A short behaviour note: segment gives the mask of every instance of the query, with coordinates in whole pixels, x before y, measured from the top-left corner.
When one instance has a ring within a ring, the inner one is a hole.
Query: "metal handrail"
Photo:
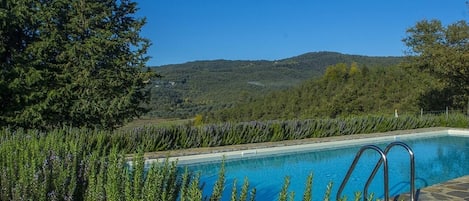
[[[414,153],[410,147],[406,144],[402,142],[398,141],[396,141],[391,143],[385,148],[384,153],[386,156],[390,150],[395,146],[398,145],[406,149],[406,150],[409,154],[410,162],[410,192],[411,196],[410,197],[411,201],[415,201],[415,187],[414,183],[415,179],[415,170]],[[364,195],[367,195],[367,191],[370,184],[376,174],[379,167],[383,163],[382,159],[379,160],[377,164],[373,170],[372,174],[371,174],[366,183],[363,191]],[[389,196],[384,195],[387,197]]]
[[[362,154],[365,150],[370,149],[374,150],[380,154],[380,159],[375,167],[375,168],[379,167],[384,161],[384,190],[385,196],[384,200],[387,201],[389,200],[388,179],[388,171],[387,158],[385,153],[378,147],[374,145],[364,145],[359,151],[355,157],[343,181],[340,186],[336,196],[336,200],[340,200],[340,196],[354,169],[358,161]],[[367,195],[366,194],[363,196],[365,201]],[[379,166],[378,165],[379,162]]]

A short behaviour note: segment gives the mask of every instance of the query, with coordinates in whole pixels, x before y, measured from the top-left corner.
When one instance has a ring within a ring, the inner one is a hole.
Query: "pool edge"
[[[146,157],[145,163],[149,164],[151,163],[164,161],[166,158],[170,161],[178,161],[179,165],[223,160],[224,157],[227,160],[274,154],[299,152],[307,150],[320,150],[344,147],[360,144],[373,144],[381,142],[398,140],[402,138],[415,138],[424,136],[429,137],[441,135],[464,136],[469,136],[469,129],[451,128],[433,128],[417,129],[379,133],[338,136],[325,138],[313,138],[301,140],[284,141],[271,143],[259,143],[255,144],[221,147],[213,148],[212,152],[206,150],[205,153],[174,156],[170,157],[170,152],[166,152],[167,155],[153,158]],[[198,150],[192,149],[193,152]]]

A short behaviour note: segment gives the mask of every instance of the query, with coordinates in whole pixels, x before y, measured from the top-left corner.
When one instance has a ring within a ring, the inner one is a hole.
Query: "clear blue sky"
[[[235,60],[273,60],[286,58],[309,52],[322,51],[333,51],[342,53],[375,56],[399,56],[404,55],[405,46],[401,41],[406,35],[405,31],[419,21],[425,19],[439,19],[445,24],[469,19],[469,10],[463,0],[306,0],[136,0],[140,8],[138,15],[147,17],[147,24],[143,29],[141,35],[151,40],[153,44],[147,54],[153,58],[146,64],[150,66],[169,64],[184,63],[189,61],[222,59]]]

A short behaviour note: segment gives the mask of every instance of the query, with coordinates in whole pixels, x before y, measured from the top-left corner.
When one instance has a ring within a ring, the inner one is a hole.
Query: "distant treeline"
[[[239,106],[211,113],[204,114],[207,121],[239,121],[281,119],[301,119],[321,117],[336,118],[334,117],[373,114],[393,114],[396,109],[403,112],[417,114],[424,105],[430,107],[423,109],[438,108],[445,109],[445,104],[440,100],[424,99],[426,93],[437,86],[437,80],[424,73],[413,73],[399,66],[370,68],[354,63],[348,65],[344,63],[328,66],[322,77],[306,81],[302,84],[290,89],[270,93],[261,98],[249,100]]]

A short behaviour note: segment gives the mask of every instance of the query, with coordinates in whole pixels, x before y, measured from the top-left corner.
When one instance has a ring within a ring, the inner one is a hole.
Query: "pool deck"
[[[465,176],[458,178],[442,183],[431,186],[418,190],[416,194],[417,201],[447,201],[445,200],[452,201],[469,201],[469,176]],[[403,194],[392,199],[398,201],[403,200],[409,200],[409,194]]]
[[[328,142],[344,141],[351,140],[401,135],[452,130],[456,130],[469,131],[468,129],[451,128],[443,127],[436,127],[434,128],[429,128],[395,131],[380,133],[364,134],[360,134],[319,138],[313,138],[298,140],[294,140],[275,142],[249,144],[225,146],[219,147],[198,148],[179,150],[146,153],[144,156],[145,159],[150,160],[173,157],[189,157],[202,154],[222,154],[226,152],[270,148],[279,148],[287,146],[313,144]],[[442,183],[420,189],[417,192],[417,201],[439,201],[443,200],[460,201],[469,201],[469,175]],[[409,195],[403,194],[392,199],[394,200],[409,200]]]

